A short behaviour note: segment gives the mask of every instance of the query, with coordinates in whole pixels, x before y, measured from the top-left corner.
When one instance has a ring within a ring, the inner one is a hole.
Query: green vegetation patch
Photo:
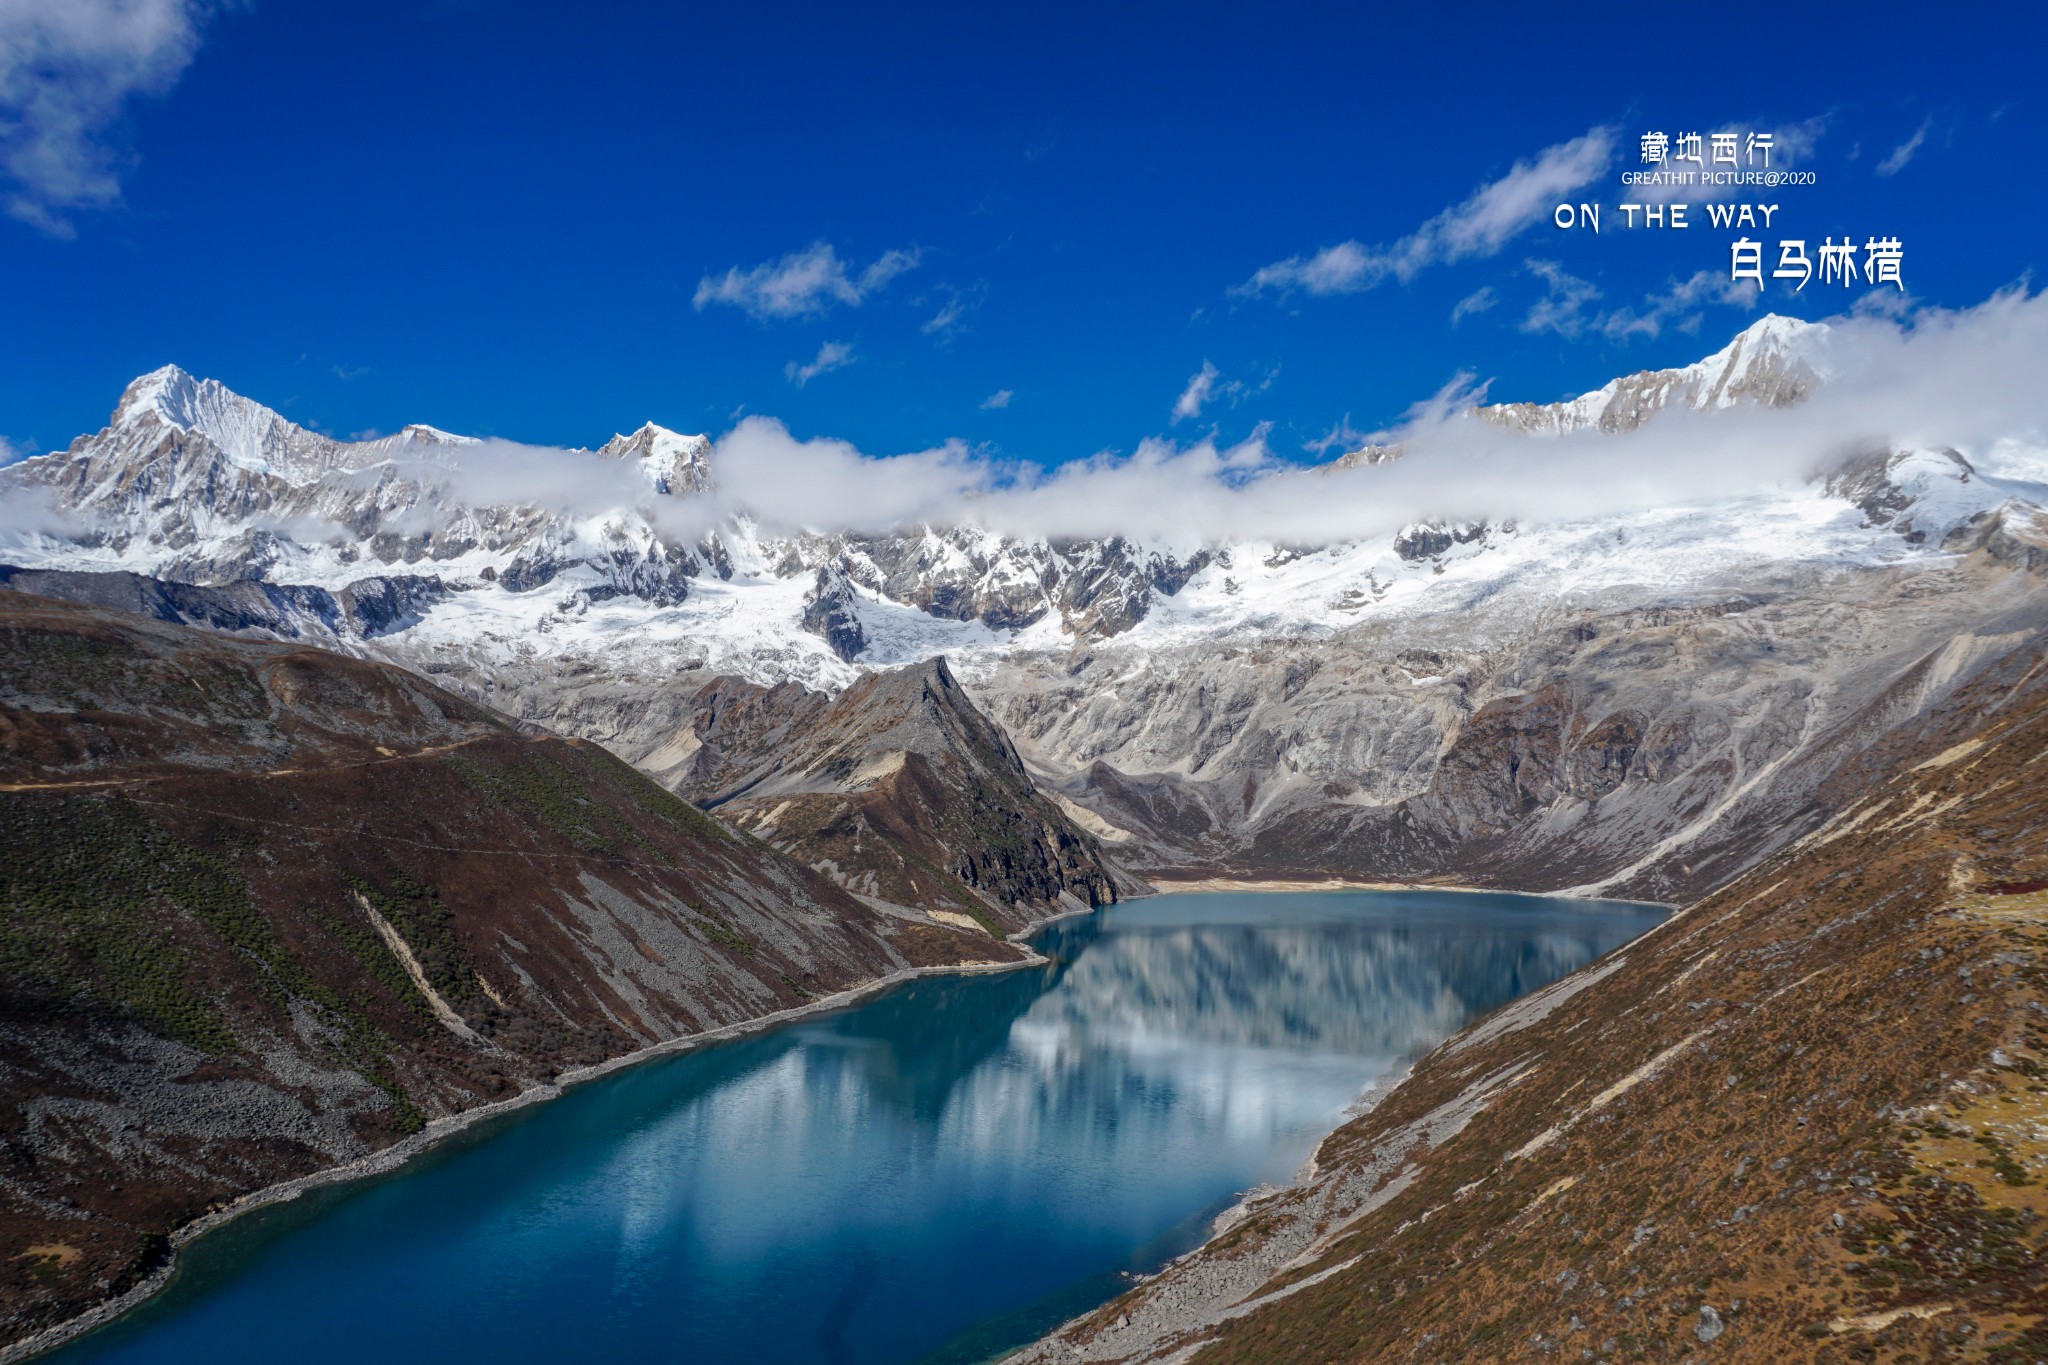
[[[0,628],[0,653],[7,655],[12,688],[21,695],[53,698],[79,710],[98,702],[113,711],[162,710],[203,718],[253,720],[268,715],[268,698],[260,682],[247,670],[227,661],[199,655],[183,658],[153,654],[124,636],[77,634],[33,628]]]
[[[486,765],[461,756],[448,760],[468,783],[494,804],[522,809],[585,853],[618,857],[621,844],[630,844],[664,862],[675,862],[668,849],[645,837],[629,821],[594,794],[600,780],[677,834],[731,843],[731,835],[714,820],[602,749],[571,750],[576,765],[597,767],[596,774],[582,772],[547,755],[529,752],[510,764]]]
[[[180,920],[187,917],[207,926],[231,948],[275,947],[249,903],[246,885],[230,867],[158,830],[120,797],[94,796],[54,799],[26,794],[0,794],[0,837],[9,853],[0,868],[0,972],[16,992],[59,1008],[99,1005],[210,1053],[231,1053],[236,1045],[216,1002],[203,989],[200,967],[180,936]]]
[[[608,752],[599,749],[593,760],[628,798],[642,810],[680,834],[711,839],[723,843],[733,843],[733,835],[722,823]]]
[[[699,928],[711,942],[732,952],[744,954],[751,953],[754,946],[751,941],[723,920],[704,914],[699,914],[695,920]]]
[[[311,977],[304,964],[284,947],[253,903],[245,879],[223,857],[193,847],[155,825],[126,800],[109,794],[58,798],[28,794],[0,794],[0,836],[9,854],[0,867],[0,976],[11,995],[49,1011],[102,1009],[217,1056],[239,1051],[218,1001],[225,984],[207,966],[222,956],[239,965],[256,992],[285,1014],[295,998],[311,1006],[337,1034],[336,1058],[393,1097],[400,1126],[410,1131],[424,1122],[388,1070],[392,1042],[359,1010]]]
[[[393,875],[386,890],[352,876],[349,883],[392,925],[411,949],[428,983],[449,1005],[467,1016],[483,1001],[475,966],[461,947],[452,925],[452,914],[434,889],[401,872]],[[357,953],[360,961],[366,954],[379,960],[378,975],[388,983],[392,972],[404,981],[402,995],[426,1017],[432,1017],[431,1009],[412,983],[409,975],[380,940],[373,948]],[[367,940],[369,936],[356,930],[358,938]]]

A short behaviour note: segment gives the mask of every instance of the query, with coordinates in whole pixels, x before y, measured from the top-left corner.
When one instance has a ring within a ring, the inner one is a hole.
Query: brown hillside
[[[498,717],[398,669],[286,644],[235,639],[119,613],[0,591],[0,1209],[0,1321],[15,1338],[123,1290],[161,1259],[166,1233],[241,1193],[366,1155],[441,1117],[547,1083],[563,1070],[802,1003],[911,965],[1017,959],[1014,946],[913,913],[887,914],[678,799],[593,744],[520,734]]]

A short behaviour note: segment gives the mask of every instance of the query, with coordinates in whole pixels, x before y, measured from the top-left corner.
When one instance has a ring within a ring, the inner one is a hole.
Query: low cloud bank
[[[1815,336],[1811,360],[1829,379],[1804,403],[1784,410],[1743,406],[1712,412],[1668,410],[1632,433],[1535,437],[1504,430],[1471,415],[1485,388],[1462,375],[1372,440],[1405,448],[1395,462],[1344,470],[1302,465],[1279,457],[1261,431],[1239,445],[1147,439],[1130,454],[1103,453],[1052,467],[996,459],[961,442],[879,458],[837,439],[798,440],[772,418],[748,417],[717,441],[711,456],[715,490],[683,498],[652,497],[639,471],[623,464],[594,469],[591,455],[493,443],[435,451],[434,474],[471,505],[526,503],[573,515],[600,516],[635,509],[668,535],[691,538],[738,514],[776,531],[892,531],[923,525],[971,525],[1018,536],[1123,537],[1170,544],[1256,539],[1309,545],[1383,535],[1423,519],[1561,521],[1680,506],[1805,482],[1850,456],[1886,448],[1951,446],[1973,455],[2004,439],[2048,446],[2048,387],[2040,383],[2042,357],[2048,356],[2048,295],[2018,287],[1964,310],[1921,309],[1905,319],[1851,315]]]

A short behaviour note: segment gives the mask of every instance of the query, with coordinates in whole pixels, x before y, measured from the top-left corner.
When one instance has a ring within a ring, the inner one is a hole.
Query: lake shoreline
[[[1460,894],[1527,897],[1560,900],[1595,900],[1609,904],[1637,905],[1675,912],[1683,908],[1677,903],[1642,900],[1605,895],[1591,896],[1565,891],[1528,891],[1447,881],[1373,881],[1336,878],[1312,879],[1262,879],[1213,876],[1187,879],[1156,877],[1146,879],[1156,894],[1244,892],[1248,893],[1372,891],[1377,892],[1452,892]]]
[[[1105,907],[1085,906],[1052,914],[1003,939],[1022,948],[1027,956],[1011,962],[964,962],[905,968],[801,1005],[653,1044],[558,1074],[554,1081],[532,1087],[513,1097],[430,1120],[422,1130],[356,1160],[262,1187],[177,1228],[166,1237],[171,1252],[165,1264],[125,1292],[67,1320],[0,1347],[0,1365],[19,1365],[116,1321],[167,1289],[178,1272],[180,1252],[205,1235],[260,1209],[293,1201],[312,1190],[389,1175],[476,1125],[558,1098],[571,1089],[641,1064],[766,1032],[814,1015],[855,1006],[894,987],[923,978],[999,974],[1047,965],[1049,960],[1024,941],[1053,923],[1097,912]]]

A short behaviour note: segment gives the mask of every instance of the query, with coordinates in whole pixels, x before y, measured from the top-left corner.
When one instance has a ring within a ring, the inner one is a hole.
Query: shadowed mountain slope
[[[1006,735],[974,706],[942,658],[865,678],[830,699],[788,683],[768,690],[736,679],[719,679],[699,693],[688,732],[670,746],[675,762],[660,769],[675,788],[871,901],[920,906],[1006,932],[1052,911],[1111,903],[1118,895],[1117,878],[1093,839],[1035,785]]]

